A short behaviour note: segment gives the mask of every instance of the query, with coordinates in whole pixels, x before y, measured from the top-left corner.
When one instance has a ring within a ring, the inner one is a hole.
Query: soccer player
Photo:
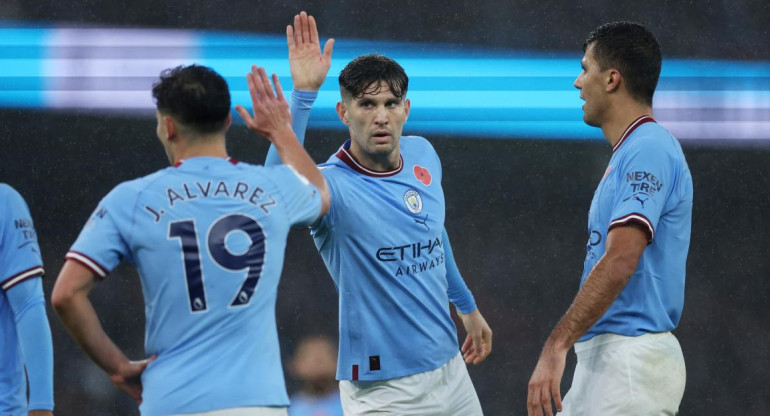
[[[53,414],[53,352],[51,334],[46,312],[42,284],[44,271],[36,234],[28,207],[19,193],[7,184],[0,184],[0,270],[0,416],[12,415],[49,416]],[[29,384],[29,402],[27,398],[27,384]]]
[[[303,338],[299,343],[289,365],[290,373],[301,383],[300,390],[290,397],[289,416],[343,416],[337,379],[335,379],[337,360],[337,349],[335,343],[325,336],[309,336]]]
[[[581,72],[574,84],[583,100],[584,122],[600,128],[614,151],[593,198],[589,212],[587,252],[579,293],[547,340],[530,380],[527,399],[529,415],[553,415],[553,404],[564,415],[673,415],[677,413],[685,385],[685,367],[681,348],[671,331],[677,327],[683,307],[686,258],[689,246],[693,195],[691,175],[679,142],[653,119],[652,100],[661,69],[661,54],[657,40],[647,29],[636,23],[616,22],[599,26],[585,40]],[[571,389],[561,403],[560,388],[567,351],[574,345],[578,360]]]
[[[247,78],[256,116],[237,106],[248,127],[273,141],[286,165],[267,168],[240,163],[226,156],[225,134],[231,122],[229,90],[224,78],[209,68],[193,65],[164,71],[152,91],[157,104],[157,134],[172,165],[151,175],[117,185],[100,203],[69,252],[53,292],[53,305],[72,336],[118,387],[139,402],[142,416],[187,414],[285,416],[288,401],[281,365],[274,312],[287,235],[291,225],[311,223],[328,209],[328,192],[324,180],[291,131],[290,114],[277,77],[273,74],[276,96],[264,69],[255,67]],[[137,268],[142,284],[146,313],[146,351],[152,358],[136,362],[129,361],[104,332],[87,296],[96,281],[102,281],[125,258]]]
[[[481,407],[464,362],[478,364],[491,352],[492,332],[479,311],[456,266],[444,226],[445,205],[441,184],[442,170],[438,156],[428,141],[421,137],[401,135],[409,113],[411,102],[407,99],[408,79],[402,67],[392,59],[379,55],[367,55],[356,58],[345,67],[339,77],[342,100],[336,105],[340,120],[349,127],[350,138],[321,168],[332,195],[332,205],[328,213],[311,225],[312,236],[337,288],[339,296],[339,355],[337,371],[343,407],[346,415],[382,414],[387,415],[482,415]],[[315,20],[303,13],[295,17],[293,27],[287,27],[290,66],[294,87],[291,100],[294,130],[302,141],[310,109],[329,68],[333,43],[329,40],[322,54]],[[455,305],[468,335],[460,353],[455,326],[450,316],[449,301]],[[266,164],[279,163],[271,149]]]

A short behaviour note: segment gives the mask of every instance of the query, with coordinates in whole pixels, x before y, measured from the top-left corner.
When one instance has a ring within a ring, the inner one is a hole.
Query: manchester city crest
[[[405,192],[403,199],[406,206],[409,211],[413,214],[419,214],[422,210],[423,205],[421,196],[415,189],[411,189]]]

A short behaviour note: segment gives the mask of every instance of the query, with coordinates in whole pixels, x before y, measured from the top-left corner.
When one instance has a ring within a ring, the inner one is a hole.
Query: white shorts
[[[206,412],[196,413],[186,413],[182,415],[174,415],[177,416],[286,416],[288,415],[286,407],[240,407],[236,408],[224,409]]]
[[[562,416],[601,415],[676,415],[684,392],[686,377],[685,364],[680,345],[674,335],[669,332],[663,333],[651,333],[635,337],[630,337],[613,334],[602,334],[587,341],[575,343],[575,349],[578,360],[571,388],[564,398]]]
[[[424,416],[483,416],[481,406],[461,355],[459,353],[439,369],[388,380],[374,381],[340,381],[340,396],[345,416],[373,415]]]

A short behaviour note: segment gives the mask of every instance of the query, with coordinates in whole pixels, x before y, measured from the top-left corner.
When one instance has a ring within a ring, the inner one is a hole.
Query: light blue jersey
[[[359,164],[350,153],[348,140],[326,163],[319,165],[331,193],[331,205],[327,214],[311,227],[312,236],[338,291],[339,299],[339,345],[337,378],[341,380],[385,380],[432,370],[440,367],[458,354],[457,332],[448,310],[451,301],[461,313],[469,313],[476,309],[476,304],[457,268],[444,226],[445,204],[441,183],[442,169],[438,155],[426,138],[404,135],[400,140],[400,164],[394,171],[374,172]],[[295,134],[302,142],[315,93],[294,90],[291,97],[292,123]],[[266,164],[276,163],[275,152],[271,147]]]
[[[102,200],[66,257],[79,262],[103,279],[125,258],[138,269],[143,289],[146,319],[145,347],[147,355],[158,355],[142,375],[143,401],[139,409],[144,416],[189,413],[248,406],[289,406],[281,365],[275,318],[275,302],[288,231],[292,225],[305,225],[315,220],[320,213],[321,203],[317,190],[287,166],[265,168],[213,157],[196,157],[148,176],[119,185]]]
[[[637,269],[624,289],[606,312],[579,341],[584,341],[604,333],[612,333],[629,336],[636,336],[652,332],[665,332],[677,327],[683,309],[686,259],[689,247],[693,197],[692,178],[680,145],[672,135],[647,115],[632,123],[615,146],[609,165],[594,195],[589,213],[587,253],[581,285],[604,253],[607,233],[614,227],[635,223],[643,227],[648,235],[649,243],[640,260]]]
[[[0,415],[26,415],[28,410],[26,370],[29,374],[30,390],[29,409],[53,409],[53,362],[51,336],[46,315],[42,287],[43,266],[35,230],[28,207],[19,193],[6,184],[0,184]]]
[[[288,410],[288,416],[344,416],[339,391],[335,390],[324,395],[320,397],[311,395],[301,392],[291,396],[291,405]]]

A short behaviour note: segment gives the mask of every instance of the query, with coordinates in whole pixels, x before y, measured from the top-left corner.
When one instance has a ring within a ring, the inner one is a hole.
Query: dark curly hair
[[[229,89],[226,80],[210,68],[194,64],[187,66],[181,66],[163,71],[160,76],[160,80],[153,85],[152,94],[154,98],[159,112],[172,117],[184,125],[199,133],[212,133],[224,129],[231,105]]]
[[[583,47],[584,53],[589,45],[593,44],[593,54],[602,71],[612,67],[617,68],[621,73],[629,91],[636,100],[651,106],[654,92],[657,85],[661,69],[662,61],[659,43],[651,32],[641,24],[633,22],[621,21],[601,25],[590,33],[584,43]]]
[[[339,75],[339,83],[343,97],[347,94],[353,98],[360,98],[365,94],[377,94],[381,89],[381,82],[385,83],[394,96],[400,99],[404,98],[408,89],[408,78],[403,68],[395,61],[385,56],[377,54],[371,54],[358,57],[346,65]]]

